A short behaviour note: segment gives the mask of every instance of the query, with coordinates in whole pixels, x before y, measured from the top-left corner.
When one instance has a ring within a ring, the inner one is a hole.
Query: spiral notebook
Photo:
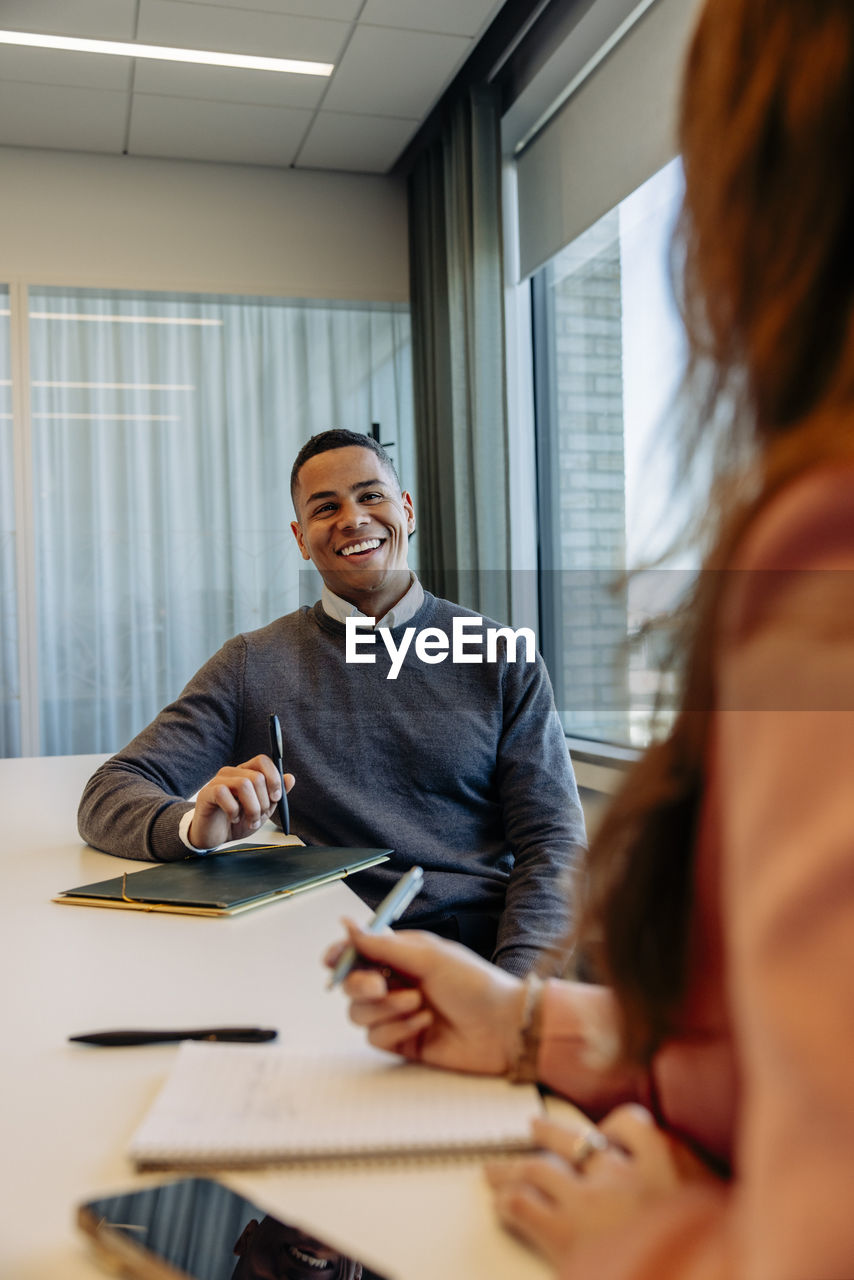
[[[138,1169],[230,1168],[318,1160],[523,1150],[531,1147],[531,1120],[543,1114],[543,1105],[535,1086],[511,1084],[506,1079],[455,1074],[409,1063],[369,1050],[339,1054],[312,1054],[275,1047],[183,1042],[169,1076],[131,1141],[130,1154]]]

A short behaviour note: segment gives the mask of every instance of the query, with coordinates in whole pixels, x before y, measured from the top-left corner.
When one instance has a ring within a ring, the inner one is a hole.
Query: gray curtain
[[[410,260],[416,443],[418,470],[418,555],[421,578],[429,589],[501,621],[510,620],[509,492],[503,306],[500,139],[497,95],[487,87],[472,90],[452,107],[440,137],[421,155],[409,179]]]

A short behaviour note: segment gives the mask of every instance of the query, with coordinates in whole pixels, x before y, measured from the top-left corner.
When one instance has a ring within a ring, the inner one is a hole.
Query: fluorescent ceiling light
[[[32,414],[33,419],[109,421],[141,421],[164,422],[176,422],[181,420],[178,415],[119,414],[113,413],[54,413],[36,412]]]
[[[80,389],[119,390],[176,391],[195,391],[195,384],[159,384],[59,381],[34,381],[30,384],[35,388]],[[0,381],[0,385],[11,385],[11,382],[7,383]]]
[[[181,419],[176,415],[143,415],[121,414],[98,414],[32,413],[32,419],[45,419],[107,421],[140,421],[163,422],[177,422]],[[13,420],[13,414],[6,412],[0,412],[0,420]]]
[[[82,52],[240,68],[254,70],[329,77],[334,69],[334,64],[228,53],[122,42],[89,39],[4,30],[0,30],[0,44],[4,44]]]
[[[222,327],[224,322],[220,319],[202,318],[182,318],[97,314],[93,313],[51,312],[39,312],[33,311],[29,313],[29,319],[38,319],[103,323],[141,324],[185,326]]]

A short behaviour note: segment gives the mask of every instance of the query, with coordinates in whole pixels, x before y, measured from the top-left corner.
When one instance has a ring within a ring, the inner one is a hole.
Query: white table
[[[0,1233],[0,1277],[14,1280],[96,1280],[102,1274],[74,1223],[77,1202],[153,1180],[135,1174],[125,1154],[128,1141],[174,1059],[173,1046],[97,1049],[67,1043],[69,1034],[106,1027],[245,1023],[278,1026],[281,1040],[319,1047],[363,1044],[362,1035],[346,1021],[344,998],[327,990],[319,953],[338,933],[342,913],[364,920],[369,912],[342,882],[227,920],[71,907],[49,901],[57,891],[140,868],[87,848],[76,835],[75,812],[83,784],[102,757],[77,757],[0,760],[0,874],[5,896],[0,954],[4,973],[3,1042],[0,1088],[0,1156],[3,1229]],[[314,1231],[395,1280],[541,1280],[547,1269],[496,1226],[485,1181],[476,1161],[440,1166],[363,1166],[356,1170],[268,1171],[226,1179],[269,1211]]]

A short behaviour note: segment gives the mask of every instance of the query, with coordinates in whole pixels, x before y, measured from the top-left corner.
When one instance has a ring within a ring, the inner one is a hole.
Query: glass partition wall
[[[21,707],[18,662],[18,615],[16,581],[16,548],[14,423],[12,408],[12,374],[10,328],[10,299],[8,286],[0,285],[0,756],[19,755],[21,746]]]
[[[29,642],[37,659],[32,695],[37,705],[38,740],[26,754],[109,752],[121,746],[176,694],[196,668],[229,636],[264,624],[299,605],[301,561],[291,535],[290,467],[297,450],[311,434],[335,425],[380,434],[408,487],[415,488],[408,308],[389,305],[207,297],[30,287],[28,326],[30,381],[28,436],[33,476],[31,502],[36,626]],[[2,751],[13,755],[22,749],[7,708],[15,703],[14,626],[6,637],[14,611],[13,529],[7,530],[7,458],[4,452],[2,549],[4,718]],[[0,446],[6,451],[9,420],[1,418]]]

